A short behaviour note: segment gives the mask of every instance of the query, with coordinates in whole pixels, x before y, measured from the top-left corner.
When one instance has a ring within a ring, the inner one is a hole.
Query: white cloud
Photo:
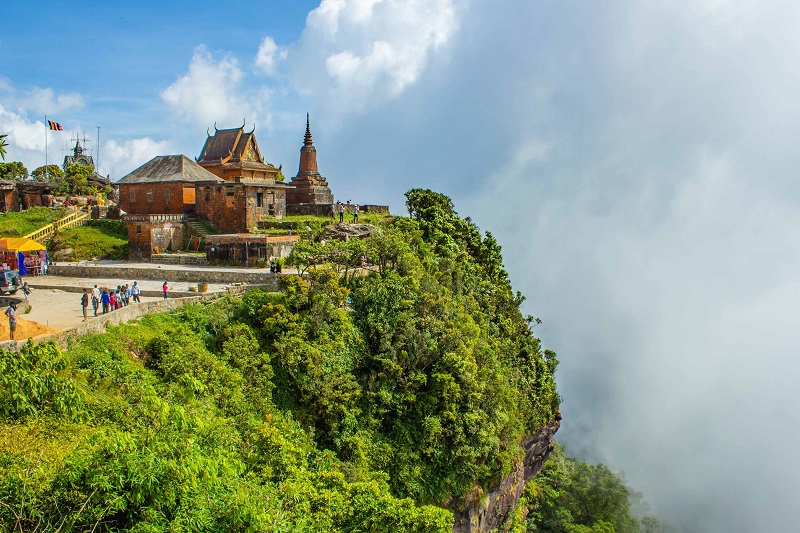
[[[169,141],[157,141],[147,137],[122,141],[111,140],[103,143],[101,155],[103,158],[100,163],[116,179],[121,178],[156,156],[170,154],[173,148]]]
[[[292,72],[292,81],[297,89],[335,104],[341,110],[365,108],[397,96],[419,80],[433,54],[451,39],[458,27],[458,12],[454,0],[323,0],[319,7],[309,14],[306,27],[299,42],[289,48],[288,58]]]
[[[79,94],[74,92],[70,93],[60,93],[56,94],[52,88],[43,88],[35,87],[26,92],[25,96],[16,100],[17,105],[38,115],[42,115],[46,114],[53,118],[55,113],[83,108],[85,104],[83,97]]]
[[[0,79],[0,94],[7,109],[11,109],[20,114],[30,113],[41,116],[84,108],[85,103],[83,97],[77,92],[57,92],[50,88],[32,87],[23,91],[16,89],[8,80]]]
[[[22,115],[9,111],[0,103],[0,132],[8,133],[9,153],[9,157],[12,157],[14,148],[31,151],[40,151],[44,154],[45,142],[45,128],[42,121],[31,122]]]
[[[274,40],[269,36],[265,36],[260,45],[256,56],[255,63],[256,70],[267,75],[274,75],[276,71],[279,62],[286,58],[287,54],[286,50],[278,46]]]
[[[215,122],[219,123],[220,127],[240,124],[243,119],[247,119],[251,122],[263,112],[268,96],[266,90],[251,94],[243,85],[245,74],[240,67],[236,58],[229,54],[216,61],[212,55],[204,46],[199,46],[195,51],[186,74],[182,75],[171,85],[162,91],[161,96],[164,102],[176,113],[202,127],[209,127]]]

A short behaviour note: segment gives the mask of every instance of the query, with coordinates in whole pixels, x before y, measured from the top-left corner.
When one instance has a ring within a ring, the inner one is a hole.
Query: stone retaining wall
[[[91,318],[86,322],[82,322],[56,333],[37,336],[32,339],[38,343],[54,341],[65,350],[70,341],[87,334],[103,332],[110,325],[116,325],[127,322],[148,314],[165,312],[173,310],[190,303],[198,303],[215,299],[223,295],[225,293],[217,293],[184,298],[178,298],[133,304],[100,316]],[[8,351],[19,351],[27,340],[12,341],[12,340],[0,342],[0,349]]]
[[[253,285],[265,285],[268,290],[278,290],[279,284],[279,275],[271,274],[266,269],[258,270],[233,269],[229,270],[194,269],[180,270],[154,268],[128,267],[121,264],[110,266],[58,265],[51,265],[47,271],[51,274],[57,276],[99,279],[111,279],[134,280],[144,279],[151,280],[166,280],[170,282],[197,282],[226,284],[237,283],[245,283]]]
[[[43,283],[33,283],[29,284],[30,288],[44,290],[49,289],[72,293],[82,293],[84,288],[91,289],[94,284],[91,280],[87,280],[86,287],[81,287],[65,285],[51,285]],[[198,292],[184,291],[177,291],[170,289],[169,294],[169,298],[181,298],[197,296]],[[139,290],[142,297],[154,297],[163,298],[163,292],[160,290]],[[113,287],[99,287],[101,291],[105,288],[110,289]],[[2,305],[2,300],[0,300],[0,305]]]
[[[189,254],[174,253],[170,254],[151,254],[150,261],[154,263],[165,264],[175,264],[198,265],[207,265],[207,260],[205,255],[195,254]]]

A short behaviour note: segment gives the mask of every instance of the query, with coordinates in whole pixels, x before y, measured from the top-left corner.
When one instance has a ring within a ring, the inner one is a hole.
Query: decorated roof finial
[[[311,135],[310,128],[310,124],[309,113],[307,113],[307,124],[304,141],[304,145],[308,146],[313,145],[312,137]]]

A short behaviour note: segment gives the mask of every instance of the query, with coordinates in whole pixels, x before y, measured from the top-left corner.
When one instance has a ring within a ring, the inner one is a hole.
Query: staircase
[[[186,250],[198,251],[203,249],[202,245],[206,236],[219,234],[221,232],[218,230],[203,219],[191,216],[193,217],[188,217],[185,223],[189,228],[194,237],[188,240]]]
[[[44,241],[53,235],[57,230],[67,228],[83,225],[89,220],[89,213],[78,211],[77,206],[75,206],[72,213],[50,224],[44,226],[22,237],[27,238],[40,242]]]

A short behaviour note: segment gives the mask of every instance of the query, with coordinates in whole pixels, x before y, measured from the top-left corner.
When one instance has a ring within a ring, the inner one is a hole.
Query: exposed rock
[[[65,247],[67,248],[56,249],[53,254],[53,261],[70,261],[75,250],[71,247]]]
[[[524,439],[521,445],[525,450],[525,456],[518,468],[502,481],[499,487],[485,497],[473,502],[464,508],[465,502],[456,502],[450,506],[454,513],[454,533],[487,533],[499,527],[511,516],[523,493],[527,482],[540,472],[547,457],[554,447],[554,436],[560,425],[560,412],[553,420],[543,427],[535,434]]]
[[[335,239],[344,240],[347,238],[366,238],[376,231],[376,227],[369,224],[351,224],[343,222],[327,225],[321,236],[322,239]]]

